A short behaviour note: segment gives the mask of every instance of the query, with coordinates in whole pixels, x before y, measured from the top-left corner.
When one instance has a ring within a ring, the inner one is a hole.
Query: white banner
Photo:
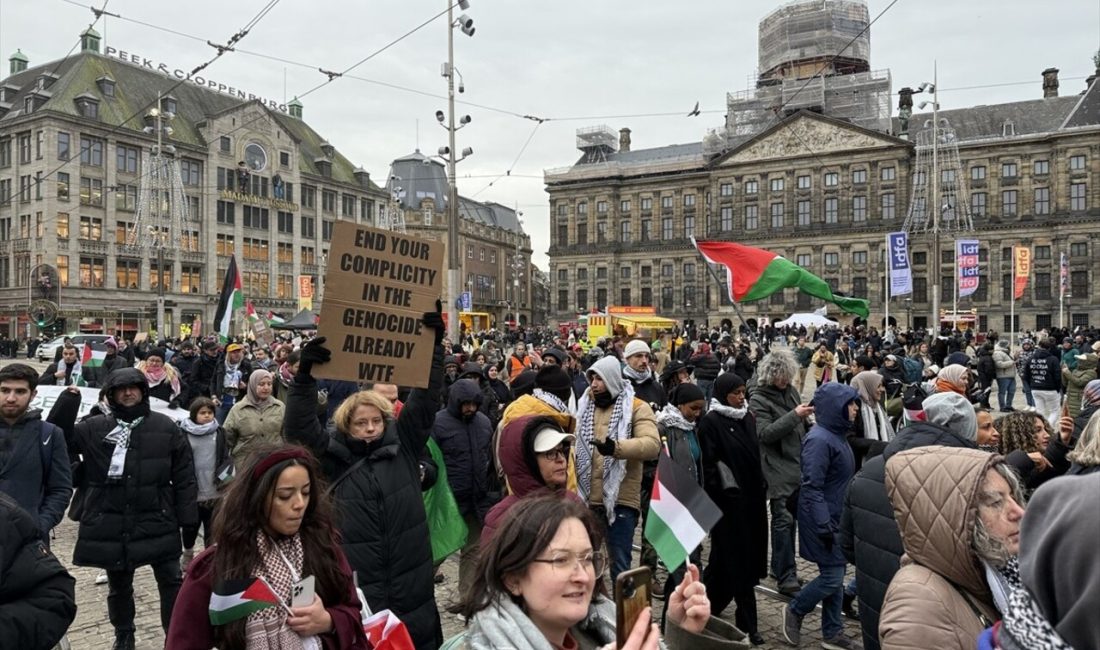
[[[889,262],[889,292],[888,297],[912,294],[912,274],[909,257],[907,232],[896,232],[887,234],[886,243]]]
[[[29,407],[42,409],[44,420],[60,395],[68,387],[44,385],[37,387],[35,396],[32,400]],[[151,410],[166,416],[176,422],[186,419],[189,415],[189,411],[183,408],[173,409],[168,408],[167,402],[154,397],[150,397]],[[98,402],[100,394],[100,388],[78,387],[81,394],[81,403],[78,413],[77,421],[86,416],[92,407]]]

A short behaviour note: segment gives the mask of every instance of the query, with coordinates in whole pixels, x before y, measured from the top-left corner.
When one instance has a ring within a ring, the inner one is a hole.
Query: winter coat
[[[476,379],[463,379],[454,383],[451,388],[447,407],[436,413],[432,430],[432,437],[439,446],[446,464],[448,481],[460,511],[465,516],[475,516],[481,521],[495,501],[495,495],[490,495],[489,489],[491,442],[493,429],[489,418],[479,411],[474,413],[472,421],[464,421],[461,415],[461,405],[470,401],[481,406],[483,394]]]
[[[215,584],[231,576],[215,576],[215,564],[218,547],[213,545],[198,555],[189,566],[186,577],[178,593],[164,648],[175,650],[206,649],[214,647],[213,628],[209,619],[208,609]],[[346,650],[367,648],[361,621],[361,604],[355,590],[354,582],[350,579],[339,603],[325,603],[325,609],[332,618],[333,629],[331,633],[319,636],[323,650]],[[341,573],[351,576],[352,571],[343,552],[337,547],[335,560]],[[307,548],[303,551],[308,555],[311,549]]]
[[[73,559],[74,564],[110,570],[128,570],[178,557],[181,551],[180,527],[198,524],[196,480],[192,463],[192,453],[186,437],[170,418],[151,411],[131,433],[122,479],[110,479],[107,475],[115,445],[103,440],[117,425],[113,415],[95,415],[75,424],[73,446],[82,456],[81,479],[77,487],[86,493]]]
[[[390,608],[406,625],[418,650],[436,648],[443,639],[434,594],[433,559],[420,479],[420,459],[432,429],[443,380],[443,346],[436,346],[427,389],[413,389],[398,418],[388,422],[381,438],[368,444],[349,438],[330,423],[328,430],[323,430],[316,416],[317,392],[315,379],[298,374],[289,391],[283,435],[290,441],[305,445],[319,458],[330,486],[365,456],[366,460],[331,488],[342,540],[342,547],[373,612]]]
[[[1097,355],[1089,354],[1082,359],[1077,360],[1077,367],[1071,370],[1067,368],[1062,368],[1062,376],[1065,386],[1065,397],[1069,415],[1074,415],[1080,413],[1083,390],[1090,380],[1097,379]]]
[[[1056,434],[1051,437],[1043,455],[1048,464],[1043,468],[1036,464],[1025,451],[1019,449],[1006,453],[1005,462],[1014,469],[1019,477],[1026,494],[1029,494],[1045,482],[1063,475],[1069,471],[1071,464],[1067,457],[1071,449],[1063,443],[1060,436]]]
[[[197,396],[213,397],[210,391],[213,377],[218,365],[219,359],[215,356],[210,356],[204,352],[200,352],[193,363],[187,377],[188,391],[187,389],[188,403]]]
[[[554,424],[560,426],[559,418],[545,415],[523,415],[507,421],[500,432],[498,455],[500,468],[506,478],[510,493],[492,507],[485,516],[480,539],[483,548],[489,543],[508,510],[522,498],[528,495],[549,490],[538,471],[537,459],[533,450],[534,437],[544,424]],[[581,502],[575,491],[563,488],[560,492],[563,498],[570,498]],[[573,470],[573,463],[571,459],[569,470]]]
[[[993,360],[996,367],[996,379],[1009,378],[1014,378],[1016,375],[1016,366],[1013,359],[1005,349],[998,347],[993,354]]]
[[[213,501],[220,497],[216,476],[218,470],[229,458],[229,452],[224,427],[218,426],[205,433],[193,433],[188,429],[195,429],[195,424],[188,425],[191,421],[187,419],[177,424],[184,433],[192,449],[193,465],[196,477],[197,497],[199,502]]]
[[[25,650],[49,650],[56,645],[76,617],[75,580],[47,547],[37,522],[6,494],[0,493],[0,637],[4,647]]]
[[[668,403],[668,399],[664,389],[657,380],[657,374],[651,373],[649,377],[640,382],[637,381],[624,375],[624,378],[631,383],[634,389],[636,398],[646,401],[654,411],[659,411]]]
[[[76,362],[70,367],[62,361],[59,361],[49,365],[39,378],[38,385],[43,386],[65,386],[74,385],[79,376],[74,376],[73,371],[77,366]],[[64,368],[66,373],[65,377],[59,379],[54,375],[60,368]]]
[[[640,512],[641,500],[641,484],[644,461],[657,459],[660,449],[660,442],[654,413],[647,403],[635,398],[632,409],[632,430],[630,439],[616,441],[614,458],[626,460],[626,473],[621,482],[616,505],[625,506]],[[603,456],[593,446],[590,488],[590,501],[592,505],[602,505],[603,491]],[[593,422],[594,440],[605,441],[613,407],[601,408],[594,409]]]
[[[833,354],[827,350],[823,351],[819,350],[813,353],[812,358],[812,365],[815,381],[822,382],[823,378],[832,379],[835,365],[835,358]]]
[[[880,456],[868,459],[853,479],[847,491],[841,521],[839,542],[847,560],[855,566],[859,600],[859,610],[865,650],[879,650],[878,636],[879,618],[888,585],[898,570],[904,549],[885,484],[886,462],[898,452],[919,447],[938,445],[960,448],[976,449],[975,443],[943,427],[927,422],[916,422],[899,431]]]
[[[224,376],[226,372],[226,367],[225,358],[221,356],[218,360],[213,373],[210,378],[209,388],[209,395],[216,398],[220,398],[226,391],[228,387],[224,387]],[[240,382],[247,386],[252,369],[251,362],[247,359],[242,358],[238,365],[238,369],[241,375]],[[246,389],[241,388],[238,393],[234,396],[237,401],[241,400],[246,393]]]
[[[976,366],[979,383],[980,387],[988,387],[993,384],[997,374],[997,368],[994,360],[992,351],[983,346],[978,354]]]
[[[64,432],[58,427],[42,420],[41,409],[29,409],[13,426],[0,419],[0,439],[10,440],[6,463],[0,455],[0,492],[8,495],[33,518],[44,539],[48,538],[49,531],[61,521],[73,493],[70,463]]]
[[[714,381],[721,372],[721,365],[717,357],[712,353],[706,354],[698,354],[691,357],[688,364],[694,366],[694,376],[697,381]]]
[[[855,470],[855,459],[846,437],[853,423],[848,416],[848,404],[859,399],[856,389],[841,383],[824,384],[815,392],[814,401],[816,422],[807,434],[802,446],[801,459],[801,480],[797,516],[801,556],[808,561],[827,566],[843,566],[846,562],[837,539],[845,494]]]
[[[942,447],[924,447],[897,453],[886,463],[886,484],[905,549],[901,567],[888,588],[880,617],[879,632],[883,650],[903,649],[972,650],[984,628],[998,617],[982,566],[971,547],[978,506],[978,488],[987,471],[1000,457],[979,450],[953,449],[947,454]]]
[[[1061,389],[1061,375],[1059,358],[1041,347],[1030,358],[1024,372],[1023,377],[1032,390],[1051,391],[1057,391]]]
[[[1022,380],[1026,381],[1025,376],[1026,369],[1032,356],[1034,356],[1035,350],[1022,350],[1018,352],[1015,361],[1017,374],[1021,377]]]
[[[770,385],[757,387],[749,400],[749,409],[756,418],[756,427],[760,442],[763,471],[768,487],[768,499],[786,498],[798,488],[800,477],[800,463],[802,440],[806,432],[805,421],[794,410],[802,401],[797,388],[793,384],[782,390]]]
[[[699,420],[697,430],[702,450],[704,489],[722,512],[723,516],[716,526],[726,530],[711,532],[727,539],[721,551],[738,559],[730,564],[732,574],[720,578],[731,580],[737,586],[754,586],[767,575],[768,530],[767,509],[767,487],[760,459],[760,445],[757,437],[756,420],[751,411],[739,420],[728,417],[713,409]],[[723,490],[717,466],[718,461],[725,463],[732,473],[740,489],[734,496]]]
[[[807,345],[799,345],[794,348],[793,352],[800,368],[809,368],[814,352],[813,348]]]
[[[239,398],[231,408],[223,426],[226,437],[226,443],[230,451],[235,467],[243,467],[250,453],[258,447],[265,445],[277,445],[283,442],[282,430],[285,413],[285,403],[271,397],[271,403],[262,410],[258,408],[248,400]]]

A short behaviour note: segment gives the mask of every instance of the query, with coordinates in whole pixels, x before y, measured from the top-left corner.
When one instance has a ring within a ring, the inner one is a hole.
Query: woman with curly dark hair
[[[1000,433],[1000,454],[1004,455],[1007,463],[1015,469],[1028,493],[1050,479],[1065,474],[1071,465],[1067,457],[1073,429],[1073,418],[1063,414],[1060,420],[1060,432],[1055,435],[1046,419],[1036,411],[1016,411],[997,420],[996,430]]]
[[[316,459],[305,449],[296,445],[258,448],[238,471],[215,518],[215,544],[194,559],[177,599],[165,646],[167,650],[256,649],[348,650],[368,647],[360,620],[360,607],[351,572],[332,522],[332,510]],[[212,625],[208,612],[215,587],[221,582],[263,578],[282,602],[280,606],[262,609],[222,625]],[[315,593],[312,604],[289,608],[295,586],[306,577],[314,577]]]

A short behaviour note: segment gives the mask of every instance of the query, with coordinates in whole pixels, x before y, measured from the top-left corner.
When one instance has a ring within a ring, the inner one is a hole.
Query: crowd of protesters
[[[74,580],[49,550],[50,532],[66,514],[78,524],[72,563],[99,569],[107,586],[106,611],[118,650],[135,647],[134,571],[149,565],[155,578],[167,648],[367,648],[361,612],[389,609],[404,623],[416,648],[596,648],[615,641],[615,607],[606,585],[632,566],[649,565],[655,577],[648,590],[666,603],[655,627],[648,614],[632,629],[627,648],[743,648],[775,641],[800,646],[804,619],[820,605],[823,648],[1100,648],[1093,614],[1100,606],[1095,541],[1100,535],[1100,416],[1099,338],[1094,330],[1031,332],[1012,343],[995,332],[924,332],[854,328],[673,331],[651,341],[624,335],[588,342],[582,332],[480,333],[449,340],[439,312],[427,312],[422,323],[436,335],[425,389],[316,379],[313,372],[333,356],[324,338],[304,336],[274,342],[198,340],[142,342],[108,339],[102,361],[82,366],[76,346],[66,342],[43,374],[15,361],[0,369],[0,638],[24,648],[53,648],[76,615]],[[646,539],[636,552],[636,532],[646,524],[657,459],[664,452],[713,500],[722,514],[707,543],[679,567],[664,567]],[[449,493],[462,530],[456,600],[437,602],[439,526],[428,512],[424,496],[439,487]],[[283,603],[216,626],[209,614],[224,582],[261,576]],[[778,638],[766,639],[757,618],[757,587],[764,582],[788,600]],[[30,407],[37,386],[64,386],[48,414]],[[315,578],[314,602],[291,607],[290,596],[307,575]],[[457,615],[467,628],[459,637],[444,640],[440,612]],[[98,404],[81,416],[81,386],[99,390]],[[843,616],[859,618],[862,640],[845,637]],[[720,618],[731,604],[731,624]]]

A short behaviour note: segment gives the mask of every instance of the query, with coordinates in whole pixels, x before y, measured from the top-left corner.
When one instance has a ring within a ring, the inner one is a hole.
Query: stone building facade
[[[303,120],[303,106],[296,100],[281,108],[261,99],[245,99],[242,91],[221,92],[215,83],[178,82],[179,77],[110,48],[101,54],[99,34],[85,32],[81,51],[66,59],[31,67],[22,52],[12,57],[10,74],[0,86],[0,332],[19,337],[38,332],[28,318],[32,267],[53,266],[60,281],[60,311],[52,331],[119,332],[129,335],[155,327],[155,305],[159,281],[165,284],[167,333],[175,335],[200,320],[208,332],[230,255],[236,255],[246,295],[261,314],[270,309],[289,318],[299,309],[299,286],[315,289],[314,302],[322,297],[321,279],[334,221],[342,218],[372,225],[388,195]],[[134,224],[147,155],[157,139],[146,131],[148,110],[156,107],[160,96],[160,109],[173,114],[172,133],[163,143],[175,147],[190,215],[185,236],[166,251],[163,276],[153,254],[126,246],[126,231]]]

